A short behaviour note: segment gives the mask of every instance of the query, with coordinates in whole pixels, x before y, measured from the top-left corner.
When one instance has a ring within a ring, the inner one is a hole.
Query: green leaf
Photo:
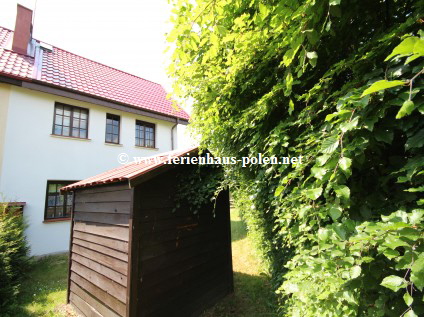
[[[349,170],[351,166],[352,162],[352,160],[351,159],[346,157],[341,157],[339,161],[339,165],[344,172],[345,170],[345,172]]]
[[[424,192],[424,186],[421,186],[419,187],[406,189],[405,191],[410,192]]]
[[[401,108],[397,114],[396,117],[396,119],[399,119],[412,113],[412,112],[415,108],[414,102],[412,100],[408,100],[404,102]]]
[[[413,54],[414,50],[415,44],[418,39],[417,37],[409,37],[405,39],[399,44],[399,45],[394,48],[392,52],[385,60],[386,61],[397,55],[406,55]]]
[[[368,88],[362,93],[361,97],[365,96],[372,93],[386,89],[398,86],[404,85],[406,83],[403,81],[397,80],[393,81],[382,80],[375,82]]]
[[[333,206],[335,205],[331,206],[329,210],[329,214],[333,220],[334,221],[336,221],[342,214],[342,208],[339,206]]]
[[[358,125],[359,117],[357,117],[352,120],[347,122],[342,123],[340,126],[342,132],[346,132],[351,130]]]
[[[288,111],[290,115],[291,115],[294,110],[294,104],[292,100],[293,99],[290,99],[289,104],[289,109]]]
[[[377,141],[384,142],[390,144],[392,143],[394,136],[394,135],[393,131],[386,129],[376,129],[374,132],[374,136]]]
[[[406,247],[410,245],[406,242],[400,239],[396,236],[391,235],[387,237],[384,242],[383,245],[394,250],[395,249],[398,247],[403,246],[405,246]]]
[[[418,239],[421,235],[421,232],[413,228],[405,227],[406,228],[402,228],[399,232],[399,236],[400,235],[414,241]]]
[[[315,178],[320,179],[322,179],[325,174],[326,174],[327,170],[326,168],[320,167],[314,167],[311,169],[311,173]]]
[[[334,136],[324,140],[322,144],[321,151],[323,153],[331,154],[332,153],[338,148],[339,142],[339,138]]]
[[[347,186],[343,185],[339,185],[334,187],[336,194],[338,197],[346,199],[346,200],[349,199],[350,195],[350,190]]]
[[[350,270],[350,274],[352,279],[354,279],[360,276],[362,269],[361,271],[361,266],[357,265],[358,266],[353,266]]]
[[[268,7],[268,6],[265,5],[261,3],[259,3],[259,8],[261,19],[263,20],[269,15],[270,11]]]
[[[411,308],[407,313],[402,316],[405,317],[419,317],[419,316],[415,314],[415,313]]]
[[[329,5],[331,6],[340,5],[341,1],[342,0],[330,0]]]
[[[392,259],[399,256],[400,255],[398,251],[391,249],[387,248],[389,249],[384,250],[383,253],[388,259]]]
[[[410,279],[419,290],[422,291],[424,287],[424,253],[422,253],[419,258],[415,261],[411,268],[411,275]]]
[[[305,190],[303,192],[307,198],[314,200],[315,200],[321,196],[322,192],[322,187],[319,187],[317,188]]]
[[[406,286],[406,284],[403,278],[393,275],[391,275],[384,278],[380,285],[381,285],[392,290],[396,292],[397,291],[402,288]]]
[[[318,231],[317,235],[319,240],[325,241],[329,238],[330,234],[330,231],[329,230],[324,228],[320,228]]]
[[[319,166],[323,166],[328,160],[328,159],[332,156],[328,154],[323,154],[325,155],[322,155],[316,158],[317,165]]]
[[[411,306],[413,302],[413,298],[411,296],[408,292],[406,292],[403,297],[404,300],[407,306]]]
[[[332,229],[333,227],[334,232],[343,240],[347,239],[346,238],[346,231],[344,227],[340,224],[333,224]]]
[[[328,33],[330,31],[332,23],[330,19],[326,24],[325,27],[325,29]]]
[[[424,209],[415,209],[408,215],[409,221],[412,225],[414,225],[419,223],[423,220],[424,214]]]
[[[306,54],[307,58],[312,59],[317,59],[318,57],[317,53],[314,51],[310,52],[307,52]]]
[[[281,194],[285,187],[283,186],[278,186],[276,190],[275,191],[274,196],[279,196]]]
[[[414,135],[408,138],[407,142],[405,144],[405,148],[408,150],[414,148],[420,148],[424,146],[424,129],[422,129],[419,131]]]

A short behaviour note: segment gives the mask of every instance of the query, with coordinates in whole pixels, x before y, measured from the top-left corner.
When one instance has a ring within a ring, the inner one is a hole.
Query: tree
[[[170,73],[176,78],[175,93],[182,98],[193,98],[192,127],[202,136],[201,143],[216,155],[225,156],[303,156],[303,164],[285,165],[226,165],[227,180],[244,208],[244,216],[249,226],[259,238],[259,242],[272,271],[275,288],[281,299],[281,315],[293,316],[415,316],[424,313],[423,300],[424,260],[423,211],[424,171],[424,111],[422,74],[424,65],[423,1],[378,0],[280,1],[250,0],[220,0],[202,1],[174,0],[174,28],[168,38],[175,46]]]

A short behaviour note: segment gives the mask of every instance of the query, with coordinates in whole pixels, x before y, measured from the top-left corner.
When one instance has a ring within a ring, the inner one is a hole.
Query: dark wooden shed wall
[[[231,246],[229,208],[229,196],[227,191],[221,192],[216,203],[215,218],[213,213],[214,202],[204,206],[195,216],[188,206],[182,206],[173,213],[175,192],[179,185],[177,169],[173,169],[137,186],[134,193],[134,222],[135,230],[132,242],[134,262],[132,261],[134,281],[131,291],[131,301],[130,316],[154,317],[169,316],[180,316],[185,317],[194,316],[233,290],[231,255]]]
[[[126,310],[128,262],[129,221],[132,204],[132,191],[127,184],[122,184],[80,189],[75,192],[72,239],[71,244],[70,289],[69,300],[82,316],[100,316],[109,317],[126,316]]]

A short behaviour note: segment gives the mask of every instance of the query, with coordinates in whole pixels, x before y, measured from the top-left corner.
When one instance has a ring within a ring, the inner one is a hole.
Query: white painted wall
[[[183,149],[198,145],[199,144],[198,140],[196,143],[196,138],[193,137],[189,128],[187,125],[178,125],[177,128],[177,138],[178,140],[177,149]]]
[[[10,85],[6,84],[0,84],[0,182],[1,184],[2,169],[1,169],[3,158],[4,148],[5,134],[7,123],[7,117],[9,102],[10,89]],[[0,200],[1,198],[1,190],[0,192]]]
[[[119,166],[117,158],[120,153],[127,153],[129,157],[154,155],[171,150],[171,129],[174,123],[141,116],[71,99],[34,91],[19,87],[3,85],[0,92],[0,117],[4,114],[4,102],[7,90],[10,89],[7,117],[7,124],[4,128],[4,146],[1,150],[1,133],[0,137],[0,153],[3,159],[1,169],[0,190],[10,201],[23,201],[27,203],[24,209],[24,214],[29,225],[26,234],[30,243],[32,255],[40,255],[68,250],[69,245],[70,221],[43,223],[47,180],[80,180]],[[53,115],[55,102],[60,102],[89,109],[89,123],[88,140],[82,140],[63,137],[52,136]],[[135,147],[135,119],[156,123],[156,149],[149,149]],[[106,113],[121,115],[121,146],[105,144],[105,129]]]

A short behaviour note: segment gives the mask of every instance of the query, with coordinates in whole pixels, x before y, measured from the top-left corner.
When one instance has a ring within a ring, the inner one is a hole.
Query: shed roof
[[[112,101],[181,119],[188,120],[190,116],[182,109],[176,110],[171,100],[167,98],[167,93],[161,85],[119,70],[52,46],[50,51],[40,48],[36,49],[34,57],[17,53],[9,48],[13,37],[13,31],[0,26],[0,75],[27,81],[44,84]],[[39,45],[41,41],[35,41]]]
[[[161,167],[168,164],[165,163],[173,158],[191,154],[198,151],[198,147],[192,147],[182,150],[178,150],[166,152],[158,155],[148,157],[128,163],[95,176],[80,181],[61,188],[61,191],[70,191],[79,188],[89,187],[125,181],[130,181],[148,173]]]

